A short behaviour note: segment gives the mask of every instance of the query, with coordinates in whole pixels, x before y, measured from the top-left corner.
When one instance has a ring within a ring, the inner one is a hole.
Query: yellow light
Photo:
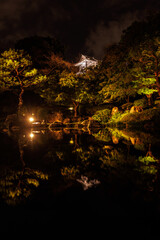
[[[69,107],[69,111],[70,109],[72,112],[73,108],[74,107]]]
[[[32,118],[31,116],[29,119],[30,122],[33,122],[34,120],[33,116]]]
[[[74,142],[72,138],[71,139],[69,142],[70,144],[74,144]]]
[[[34,135],[32,132],[30,135],[31,139],[35,136]]]

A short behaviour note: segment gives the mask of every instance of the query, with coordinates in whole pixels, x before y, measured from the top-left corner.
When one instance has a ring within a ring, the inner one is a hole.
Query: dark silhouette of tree
[[[46,64],[47,66],[48,57],[50,57],[53,53],[56,55],[63,57],[64,55],[64,47],[56,38],[44,37],[38,36],[35,36],[26,38],[20,40],[16,43],[15,48],[21,50],[21,49],[28,53],[32,58],[33,64],[36,68],[40,69],[45,67]]]

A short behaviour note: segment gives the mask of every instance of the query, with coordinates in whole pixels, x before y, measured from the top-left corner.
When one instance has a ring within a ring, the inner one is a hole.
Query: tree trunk
[[[24,92],[24,88],[21,88],[21,93],[20,91],[19,97],[18,110],[18,118],[20,116],[21,110],[23,104],[23,100],[22,96]]]
[[[146,95],[148,100],[148,106],[151,106],[152,104],[152,96],[153,95],[150,94]]]
[[[77,117],[77,112],[79,104],[78,102],[74,102],[73,100],[74,110],[74,117]]]
[[[126,98],[127,103],[131,102],[130,101],[130,99],[129,94]]]
[[[25,165],[24,158],[23,159],[24,154],[23,145],[21,140],[19,139],[18,143],[19,147],[20,160],[22,164],[24,170]]]
[[[159,98],[160,96],[160,83],[159,72],[158,63],[158,59],[156,59],[156,70],[155,74],[156,80],[156,85],[158,92]]]

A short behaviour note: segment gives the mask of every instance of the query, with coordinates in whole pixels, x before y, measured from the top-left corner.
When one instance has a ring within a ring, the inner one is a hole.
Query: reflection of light
[[[69,111],[70,109],[72,112],[73,108],[74,107],[69,107]]]
[[[69,142],[70,144],[74,144],[74,142],[72,138],[71,139]]]
[[[33,135],[35,134],[31,133],[30,134],[31,139],[35,136]]]
[[[36,133],[39,134],[41,132],[39,131],[32,131],[32,133]]]
[[[30,122],[33,122],[34,120],[33,116],[32,118],[31,116],[29,119]]]
[[[40,122],[34,122],[31,124],[36,124],[34,125],[39,124],[40,124]]]

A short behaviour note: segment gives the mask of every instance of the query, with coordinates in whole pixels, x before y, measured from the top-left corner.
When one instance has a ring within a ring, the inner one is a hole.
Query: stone
[[[113,107],[111,113],[111,115],[113,115],[119,112],[119,111],[118,107]]]
[[[141,112],[143,111],[143,108],[140,106],[132,106],[130,110],[130,113]]]

